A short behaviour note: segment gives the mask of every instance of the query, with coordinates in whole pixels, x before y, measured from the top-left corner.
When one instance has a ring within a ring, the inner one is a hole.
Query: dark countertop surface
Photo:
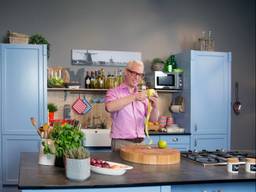
[[[118,153],[104,152],[91,153],[91,157],[111,161],[124,163],[135,167],[131,170],[128,170],[124,175],[118,176],[101,175],[93,172],[91,172],[91,176],[86,180],[82,182],[77,182],[69,180],[65,177],[65,169],[60,167],[50,166],[38,165],[38,153],[22,153],[21,156],[19,180],[18,184],[20,189],[50,189],[87,188],[120,187],[151,186],[182,184],[205,183],[241,182],[251,181],[255,181],[255,175],[253,174],[246,173],[244,169],[244,165],[240,168],[239,174],[232,174],[227,172],[226,166],[210,166],[204,167],[201,165],[190,160],[181,158],[181,162],[179,164],[169,165],[145,165],[132,163],[125,161],[120,158]]]

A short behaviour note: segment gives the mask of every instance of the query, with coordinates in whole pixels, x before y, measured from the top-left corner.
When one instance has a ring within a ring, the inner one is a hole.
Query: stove
[[[204,150],[197,152],[199,151],[192,151],[190,150],[186,152],[182,152],[181,155],[184,158],[189,159],[198,163],[202,164],[203,166],[214,165],[226,165],[227,163],[227,159],[233,157],[234,157],[238,158],[240,163],[243,164],[245,164],[245,159],[248,158],[256,158],[256,154],[254,152],[236,151],[225,151],[221,150],[211,151]]]

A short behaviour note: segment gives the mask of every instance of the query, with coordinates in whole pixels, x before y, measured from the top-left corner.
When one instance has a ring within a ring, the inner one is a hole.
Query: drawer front
[[[188,144],[171,144],[167,145],[171,148],[172,148],[176,149],[182,152],[185,152],[189,150],[190,149],[190,145]]]
[[[167,141],[168,144],[189,144],[190,142],[190,136],[185,135],[187,136],[173,135],[162,135],[161,134],[160,139]]]

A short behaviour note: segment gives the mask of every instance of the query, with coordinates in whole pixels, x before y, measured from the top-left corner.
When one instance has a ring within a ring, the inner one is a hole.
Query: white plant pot
[[[65,168],[66,172],[66,177],[69,179],[78,181],[82,181],[86,179],[90,176],[90,158],[84,159],[72,159],[66,158],[66,164]]]
[[[57,157],[53,154],[44,154],[44,146],[42,144],[40,145],[39,156],[38,163],[41,165],[54,165],[55,163],[55,157]],[[42,140],[48,143],[52,142],[52,140],[50,140],[44,139],[46,140]]]

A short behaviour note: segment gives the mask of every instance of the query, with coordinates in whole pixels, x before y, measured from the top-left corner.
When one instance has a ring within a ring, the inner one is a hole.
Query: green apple
[[[162,149],[166,148],[168,146],[166,141],[164,140],[159,140],[158,143],[158,147]]]

